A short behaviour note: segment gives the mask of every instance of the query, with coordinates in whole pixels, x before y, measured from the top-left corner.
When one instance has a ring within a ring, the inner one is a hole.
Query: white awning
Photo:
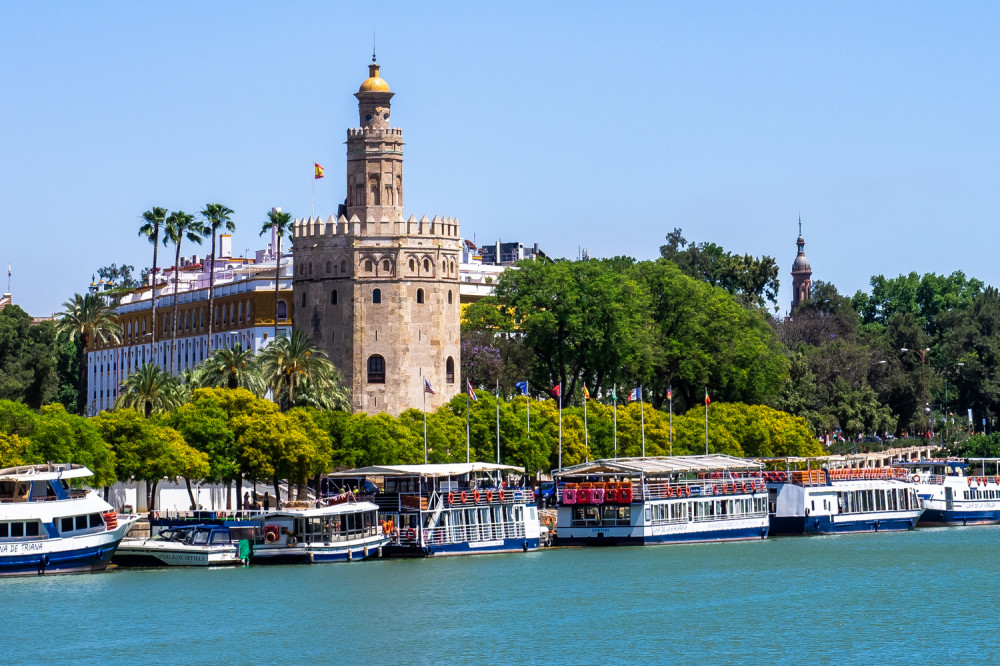
[[[80,478],[94,476],[88,468],[73,464],[63,463],[61,464],[45,464],[29,465],[0,469],[0,481],[14,482],[19,481],[47,481],[51,480]]]
[[[721,454],[715,455],[673,456],[603,459],[555,470],[552,476],[576,476],[596,474],[642,475],[651,476],[681,473],[689,473],[719,471],[739,471],[763,469],[763,464],[758,462]]]
[[[476,472],[503,471],[524,472],[524,468],[513,466],[479,462],[471,463],[454,463],[406,465],[372,466],[328,474],[327,477],[342,478],[350,478],[375,476],[388,477],[415,476],[433,478],[460,476]]]

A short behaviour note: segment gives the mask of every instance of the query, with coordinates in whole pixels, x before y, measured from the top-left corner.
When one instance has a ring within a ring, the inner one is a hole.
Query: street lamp
[[[902,353],[911,352],[920,357],[921,363],[921,377],[922,389],[925,407],[924,411],[925,423],[925,435],[927,430],[929,416],[928,412],[930,411],[927,395],[924,369],[927,353],[931,351],[930,348],[926,348],[919,350],[907,348],[901,348]]]

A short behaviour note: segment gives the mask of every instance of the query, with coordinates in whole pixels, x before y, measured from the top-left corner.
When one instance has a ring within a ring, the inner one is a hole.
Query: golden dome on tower
[[[369,78],[364,81],[359,88],[359,92],[391,92],[388,83],[380,77],[380,66],[374,62],[369,65],[370,74]]]

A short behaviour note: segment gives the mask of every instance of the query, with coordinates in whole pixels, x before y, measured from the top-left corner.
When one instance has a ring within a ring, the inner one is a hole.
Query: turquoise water
[[[341,662],[346,663],[596,663],[625,660],[672,662],[697,658],[711,663],[818,662],[880,663],[995,660],[998,590],[997,527],[971,527],[870,535],[782,538],[746,543],[552,550],[526,554],[207,570],[121,570],[100,574],[1,580],[5,617],[4,662],[153,661],[167,663]]]

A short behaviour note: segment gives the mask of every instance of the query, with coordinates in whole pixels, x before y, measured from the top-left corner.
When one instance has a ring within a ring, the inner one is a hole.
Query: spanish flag
[[[314,179],[320,179],[324,177],[324,168],[319,164],[314,162]]]
[[[586,386],[584,384],[583,386],[583,392],[585,399],[586,400],[590,400],[590,394]]]

